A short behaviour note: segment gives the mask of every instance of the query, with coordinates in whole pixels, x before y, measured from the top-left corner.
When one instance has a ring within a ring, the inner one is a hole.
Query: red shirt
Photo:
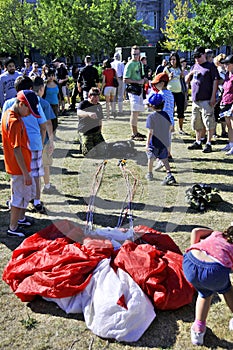
[[[29,142],[25,126],[20,116],[13,111],[9,109],[4,114],[2,118],[2,138],[4,154],[4,160],[6,172],[12,175],[22,175],[22,172],[17,162],[14,152],[14,148],[20,147],[22,152],[26,167],[29,172],[32,170],[30,166],[31,162],[31,152],[29,148]]]
[[[103,71],[103,75],[105,76],[105,86],[113,86],[113,79],[115,75],[116,77],[116,73],[115,69],[111,68],[107,68]]]

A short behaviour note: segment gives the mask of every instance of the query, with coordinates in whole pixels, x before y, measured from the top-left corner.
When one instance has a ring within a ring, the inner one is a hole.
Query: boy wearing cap
[[[22,120],[22,118],[32,114],[37,118],[41,118],[37,109],[38,99],[34,92],[27,90],[23,90],[18,92],[16,100],[11,108],[4,113],[2,120],[2,136],[4,155],[4,160],[6,172],[12,176],[11,187],[11,194],[12,192],[11,204],[10,225],[6,233],[11,236],[25,237],[26,233],[20,226],[20,222],[25,222],[25,212],[29,202],[32,197],[32,178],[30,172],[31,156],[31,152],[28,146],[29,142],[25,126]]]
[[[148,172],[145,178],[149,181],[153,181],[153,172],[152,174],[153,167],[153,163],[156,158],[160,159],[163,163],[167,171],[167,175],[163,181],[161,185],[171,185],[177,183],[173,175],[172,175],[168,159],[168,148],[170,144],[170,134],[171,122],[169,117],[167,113],[162,110],[164,105],[164,100],[162,94],[154,93],[149,96],[148,101],[150,105],[155,111],[148,116],[146,123],[146,128],[149,129],[147,137],[146,148],[148,160]]]

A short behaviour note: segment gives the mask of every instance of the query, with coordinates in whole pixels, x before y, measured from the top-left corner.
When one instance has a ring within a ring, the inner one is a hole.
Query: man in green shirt
[[[132,137],[131,135],[132,140],[143,141],[146,137],[146,135],[142,135],[138,130],[137,126],[139,113],[144,111],[143,98],[143,84],[148,80],[144,76],[144,71],[143,66],[140,61],[140,48],[134,45],[131,49],[131,53],[132,59],[126,64],[124,72],[124,78],[123,76],[124,81],[127,85],[127,89],[130,102],[131,114],[130,122],[132,133]]]

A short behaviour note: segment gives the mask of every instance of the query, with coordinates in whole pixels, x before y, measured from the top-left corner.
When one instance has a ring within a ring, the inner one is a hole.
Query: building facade
[[[135,0],[136,4],[137,12],[137,20],[143,20],[143,24],[147,24],[153,28],[150,30],[143,30],[143,34],[148,41],[149,45],[155,46],[158,41],[162,38],[161,28],[164,29],[165,27],[165,18],[169,11],[174,7],[172,0]]]

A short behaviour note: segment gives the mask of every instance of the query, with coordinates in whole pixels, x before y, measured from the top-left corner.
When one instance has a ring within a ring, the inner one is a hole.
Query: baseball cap
[[[196,57],[198,58],[199,57],[200,59],[201,55],[205,54],[205,48],[201,46],[199,46],[195,48],[193,54],[194,59]]]
[[[224,64],[230,63],[233,64],[233,55],[231,55],[233,54],[229,55],[224,59],[219,61]]]
[[[169,80],[168,74],[164,73],[160,73],[156,75],[152,81],[151,84],[157,84],[161,82],[168,82]]]
[[[150,103],[151,105],[156,107],[157,106],[161,105],[164,101],[163,96],[161,94],[157,93],[152,93],[148,98],[149,105]]]
[[[33,115],[37,118],[41,118],[40,117],[38,109],[38,98],[36,94],[33,91],[29,90],[22,90],[18,92],[16,97],[19,101],[24,103],[29,109],[32,115]]]

